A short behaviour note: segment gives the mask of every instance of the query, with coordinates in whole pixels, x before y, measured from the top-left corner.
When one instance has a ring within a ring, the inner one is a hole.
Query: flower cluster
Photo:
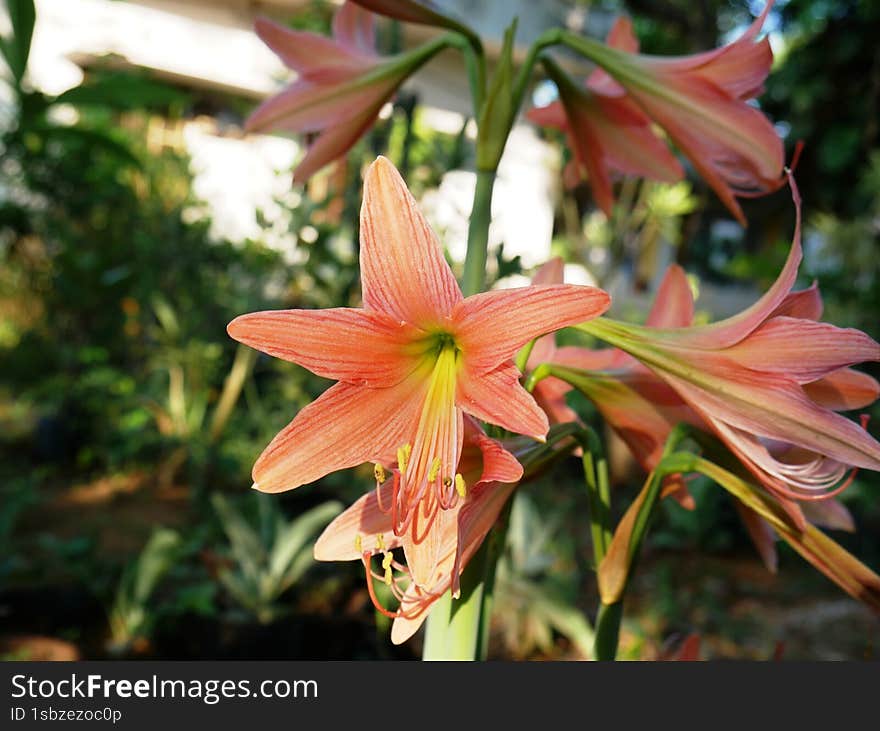
[[[525,456],[546,439],[551,423],[583,428],[565,396],[574,386],[586,395],[648,473],[659,468],[674,427],[684,424],[721,445],[762,497],[742,501],[741,514],[767,565],[775,566],[771,524],[790,538],[800,531],[813,543],[802,552],[849,591],[877,577],[847,554],[838,573],[828,565],[842,555],[815,538],[810,523],[852,528],[847,510],[833,500],[859,468],[880,470],[880,445],[862,425],[838,413],[867,407],[880,396],[879,383],[850,366],[880,359],[880,346],[864,333],[821,322],[822,302],[817,287],[794,290],[801,257],[800,199],[791,174],[783,174],[783,147],[772,125],[754,104],[773,60],[767,39],[756,40],[772,2],[738,40],[714,51],[678,58],[641,56],[629,20],[617,21],[605,44],[561,31],[560,40],[598,65],[581,86],[547,56],[541,60],[559,90],[559,102],[528,114],[535,123],[563,129],[574,153],[573,174],[587,176],[598,205],[610,214],[613,204],[613,171],[670,181],[684,174],[667,141],[687,157],[737,219],[746,222],[736,197],[766,193],[789,181],[798,218],[788,258],[775,283],[757,302],[735,316],[707,325],[694,325],[694,299],[683,268],[669,267],[644,326],[603,318],[611,299],[601,288],[563,284],[561,259],[548,261],[529,286],[463,295],[438,241],[395,167],[381,156],[366,170],[360,221],[361,307],[257,312],[240,316],[228,325],[230,337],[272,356],[289,360],[337,383],[299,413],[268,445],[253,467],[254,488],[271,494],[308,484],[331,472],[372,462],[376,486],[329,525],[315,546],[316,559],[362,561],[370,594],[378,609],[393,619],[392,640],[402,643],[416,631],[435,602],[448,591],[457,597],[461,572],[486,537],[524,473]],[[472,31],[427,3],[410,0],[346,1],[334,18],[332,40],[258,20],[257,33],[299,76],[291,87],[262,104],[248,120],[250,130],[280,129],[311,135],[311,146],[294,174],[299,181],[346,152],[375,120],[380,108],[407,77],[443,47],[463,41],[474,55],[480,46]],[[521,98],[529,70],[511,79],[509,33],[498,81],[486,96],[479,64],[473,68],[474,97],[492,109],[474,110],[503,130]],[[390,58],[376,54],[372,11],[405,21],[440,26],[449,32],[426,45]],[[557,347],[553,332],[572,326],[609,344],[610,348]],[[690,508],[694,504],[682,474],[665,474],[665,491]],[[526,438],[489,438],[483,424]],[[476,238],[486,247],[488,212]],[[385,607],[379,594],[392,594],[397,606]]]

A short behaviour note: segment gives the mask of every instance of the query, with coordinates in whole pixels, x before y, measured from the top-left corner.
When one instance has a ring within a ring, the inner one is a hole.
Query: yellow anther
[[[383,551],[385,550],[384,537],[383,533],[379,533],[376,537],[376,544],[378,549]]]
[[[354,543],[355,549],[358,554],[363,554],[363,544],[361,535],[357,534],[355,538]]]
[[[398,468],[402,476],[405,473],[407,468],[409,458],[411,454],[412,448],[410,444],[406,444],[397,449],[397,454]]]
[[[382,567],[384,570],[384,582],[390,586],[393,580],[393,573],[391,565],[393,560],[393,555],[389,552],[385,552],[382,561]]]
[[[457,473],[455,477],[455,484],[457,493],[463,498],[467,495],[467,486],[465,481],[461,474]]]
[[[441,466],[441,459],[436,456],[432,463],[428,476],[428,482],[430,483],[434,482],[437,478],[439,474]]]
[[[387,478],[386,472],[384,468],[381,464],[377,463],[374,466],[374,476],[377,482],[377,483],[381,484],[385,482]]]

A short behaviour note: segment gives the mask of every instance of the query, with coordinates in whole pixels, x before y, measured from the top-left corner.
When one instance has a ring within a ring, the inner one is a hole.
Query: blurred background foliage
[[[0,605],[5,620],[0,652],[5,657],[229,657],[368,658],[415,657],[418,643],[394,649],[365,592],[359,565],[314,565],[309,542],[341,507],[372,485],[368,468],[331,475],[306,489],[269,497],[248,492],[250,466],[262,448],[289,419],[328,385],[303,369],[238,347],[225,335],[225,325],[240,313],[269,308],[350,306],[358,304],[357,233],[361,169],[378,153],[397,163],[417,196],[438,187],[446,171],[471,165],[473,150],[464,125],[458,134],[442,134],[422,123],[417,94],[402,92],[392,110],[344,160],[279,202],[299,253],[293,264],[260,237],[232,242],[213,235],[207,207],[193,194],[190,162],[179,149],[157,144],[149,132],[158,120],[185,120],[210,107],[239,125],[250,106],[241,99],[210,98],[135,72],[97,67],[81,85],[54,98],[28,87],[25,73],[33,19],[27,2],[8,0],[15,32],[2,40],[10,98],[0,130]],[[789,0],[775,14],[782,43],[762,104],[784,133],[790,156],[797,139],[806,143],[797,172],[807,209],[805,280],[820,278],[828,319],[880,336],[880,54],[880,6],[869,0]],[[699,631],[707,657],[769,657],[781,640],[789,657],[874,657],[877,624],[783,548],[782,573],[774,578],[759,565],[730,502],[708,481],[696,482],[697,511],[664,504],[638,575],[622,651],[629,658],[658,657],[675,638]],[[605,285],[629,273],[634,294],[651,289],[668,251],[701,283],[764,288],[778,271],[790,241],[791,205],[786,192],[746,204],[750,230],[732,232],[720,205],[694,178],[675,187],[624,180],[612,219],[595,212],[585,186],[562,190],[557,205],[553,252],[582,263]],[[498,580],[493,657],[574,658],[588,654],[595,591],[578,462],[572,459],[518,492]],[[646,52],[685,53],[712,47],[749,19],[741,3],[631,0],[600,7],[632,12]],[[862,474],[844,497],[861,530],[841,541],[871,566],[880,562],[878,480]],[[625,458],[615,467],[619,511],[636,492],[640,478]],[[329,8],[317,2],[290,24],[326,31]],[[391,50],[399,40],[394,26],[383,26],[382,43]],[[519,262],[494,262],[498,275],[516,274]],[[637,298],[624,314],[639,318],[645,309]]]

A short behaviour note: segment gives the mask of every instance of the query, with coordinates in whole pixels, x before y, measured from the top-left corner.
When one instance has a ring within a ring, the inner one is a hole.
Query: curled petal
[[[682,347],[711,350],[732,346],[747,336],[782,305],[788,297],[796,280],[799,265],[802,259],[801,234],[801,200],[794,179],[789,176],[793,201],[796,209],[795,229],[791,248],[783,269],[773,284],[759,300],[738,314],[712,324],[695,326],[684,329],[660,330],[655,333],[668,343]]]

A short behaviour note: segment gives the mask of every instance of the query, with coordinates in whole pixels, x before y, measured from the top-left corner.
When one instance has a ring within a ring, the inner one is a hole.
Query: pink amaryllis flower
[[[314,555],[317,560],[330,561],[361,560],[364,564],[370,597],[378,610],[393,620],[391,639],[396,645],[406,641],[419,629],[435,601],[448,591],[458,596],[460,575],[496,521],[505,503],[512,493],[523,471],[517,459],[498,442],[486,436],[473,419],[465,416],[463,446],[459,470],[470,487],[463,499],[438,517],[432,529],[438,534],[439,559],[428,581],[417,582],[410,567],[396,559],[392,552],[403,545],[401,538],[395,534],[393,520],[387,506],[394,499],[392,482],[387,482],[374,491],[363,496],[329,525],[315,544]],[[374,588],[376,579],[388,585],[399,606],[392,610],[382,605]],[[373,557],[381,557],[381,573],[374,568]]]
[[[547,58],[545,64],[558,89],[559,101],[529,110],[526,116],[532,123],[564,131],[574,157],[565,176],[568,181],[585,177],[590,184],[597,204],[607,215],[611,216],[614,200],[611,171],[668,182],[675,182],[683,177],[683,170],[664,142],[652,131],[652,122],[626,94],[624,90],[613,83],[609,84],[607,75],[598,70],[589,76],[583,88],[579,88],[566,73]],[[628,21],[619,18],[609,35],[608,44],[618,43]]]
[[[836,413],[836,409],[861,408],[877,397],[877,384],[868,376],[848,369],[853,364],[880,359],[880,345],[860,331],[818,322],[820,303],[816,289],[792,292],[802,254],[800,236],[800,199],[791,180],[797,218],[793,243],[786,263],[778,279],[760,300],[739,314],[711,325],[670,328],[628,325],[606,319],[583,325],[583,329],[630,354],[653,371],[687,403],[756,477],[786,505],[787,501],[808,501],[831,497],[847,485],[846,474],[850,467],[880,470],[880,444],[856,423]]]
[[[339,381],[293,420],[269,445],[253,467],[254,486],[265,493],[287,490],[313,481],[330,472],[368,462],[386,463],[396,455],[396,467],[390,477],[377,469],[378,483],[391,482],[389,508],[395,535],[400,536],[415,583],[423,587],[430,583],[441,554],[441,533],[431,528],[469,489],[458,470],[464,412],[517,433],[543,440],[548,430],[547,417],[518,381],[519,373],[511,358],[526,342],[545,333],[595,317],[608,309],[609,295],[597,288],[567,285],[533,286],[478,294],[464,299],[440,246],[394,166],[381,156],[370,166],[365,177],[361,222],[360,264],[364,308],[268,311],[240,316],[227,326],[230,336],[268,354],[301,364],[319,375]]]
[[[784,157],[782,143],[768,119],[748,102],[760,94],[773,59],[768,39],[755,40],[772,5],[769,1],[761,14],[741,37],[726,46],[694,55],[669,58],[637,54],[638,44],[627,21],[618,26],[612,42],[607,45],[569,34],[565,37],[570,45],[595,62],[605,73],[593,81],[609,95],[622,90],[648,117],[661,126],[738,220],[745,226],[745,219],[736,197],[770,192],[780,187]]]
[[[444,46],[445,40],[441,38],[405,53],[391,57],[382,57],[375,52],[374,15],[347,0],[333,18],[333,38],[286,28],[264,18],[257,18],[254,28],[259,36],[298,77],[289,87],[262,103],[246,120],[246,130],[255,132],[281,131],[305,134],[311,138],[307,153],[294,172],[294,181],[302,182],[328,163],[345,154],[374,123],[383,105],[405,80]]]

